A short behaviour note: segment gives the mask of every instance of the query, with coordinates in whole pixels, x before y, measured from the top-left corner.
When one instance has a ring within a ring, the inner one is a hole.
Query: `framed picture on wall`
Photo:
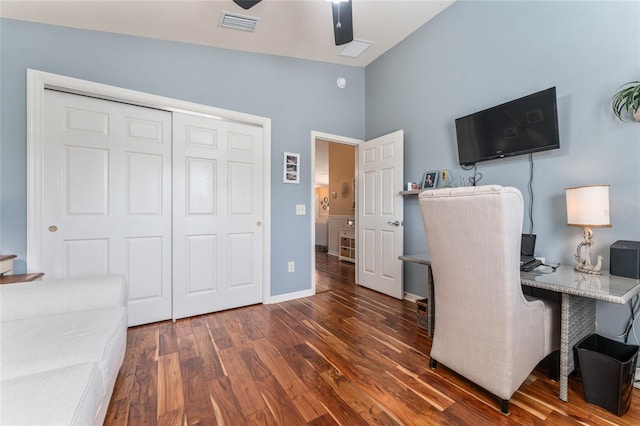
[[[422,189],[425,189],[436,188],[439,174],[438,171],[428,171],[430,172],[426,172],[423,174],[422,185]]]
[[[300,154],[296,153],[284,152],[283,167],[283,183],[291,183],[300,184]]]

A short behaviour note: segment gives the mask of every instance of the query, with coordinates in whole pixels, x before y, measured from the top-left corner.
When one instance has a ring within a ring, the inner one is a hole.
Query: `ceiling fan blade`
[[[259,3],[262,0],[233,0],[237,5],[246,10],[247,10]]]
[[[332,6],[333,22],[335,43],[337,46],[345,44],[353,41],[352,5],[351,0],[343,1],[338,3],[332,2]]]

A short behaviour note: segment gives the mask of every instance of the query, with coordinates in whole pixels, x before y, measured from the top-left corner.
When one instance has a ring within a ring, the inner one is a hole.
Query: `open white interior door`
[[[403,129],[358,145],[358,219],[357,223],[359,231],[357,260],[358,274],[358,284],[402,300],[404,293],[402,274],[402,263],[398,258],[403,252],[403,198],[399,193],[403,187]]]

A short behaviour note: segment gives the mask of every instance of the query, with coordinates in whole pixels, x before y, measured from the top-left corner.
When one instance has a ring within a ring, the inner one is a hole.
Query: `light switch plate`
[[[306,205],[304,204],[297,204],[296,207],[296,215],[305,215],[306,213]]]

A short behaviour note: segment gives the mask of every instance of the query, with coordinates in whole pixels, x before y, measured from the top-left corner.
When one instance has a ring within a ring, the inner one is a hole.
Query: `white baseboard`
[[[274,304],[306,297],[313,296],[315,293],[313,289],[306,290],[295,292],[287,293],[270,297],[268,301],[265,302],[265,304]]]
[[[266,304],[272,304],[284,302],[301,298],[312,296],[316,293],[310,289],[306,290],[278,295],[270,297],[268,301],[264,302]],[[424,299],[423,296],[416,295],[411,293],[405,292],[404,299],[414,303],[416,302],[416,300]]]
[[[424,299],[424,297],[422,296],[416,295],[411,293],[405,292],[404,296],[404,300],[407,300],[414,303],[416,302],[416,300]]]

